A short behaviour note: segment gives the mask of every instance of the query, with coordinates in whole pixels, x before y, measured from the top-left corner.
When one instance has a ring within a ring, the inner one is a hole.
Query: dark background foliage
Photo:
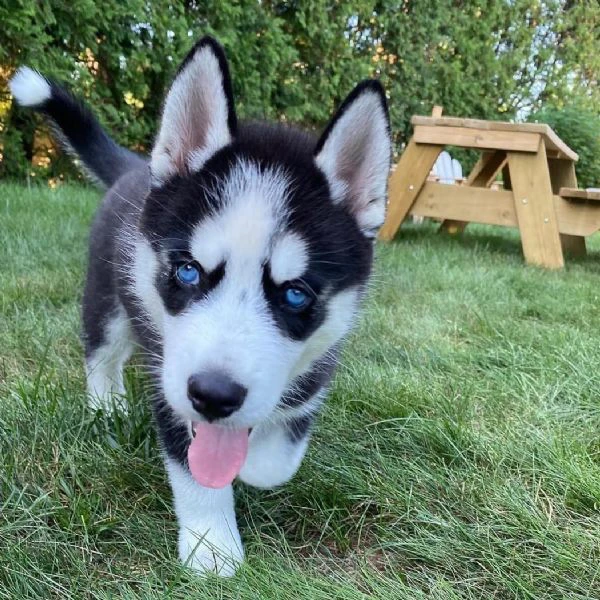
[[[145,152],[151,146],[164,93],[177,64],[196,38],[207,33],[217,36],[226,48],[231,62],[239,112],[243,117],[278,119],[298,123],[309,128],[322,127],[339,101],[364,77],[380,77],[388,90],[396,150],[400,151],[410,134],[410,116],[429,113],[433,104],[442,104],[447,115],[492,119],[552,118],[561,136],[586,158],[579,166],[579,178],[588,185],[598,182],[599,154],[581,146],[597,142],[600,105],[600,3],[583,0],[437,0],[360,1],[349,3],[338,0],[279,1],[265,0],[214,1],[121,0],[48,0],[0,0],[0,177],[8,178],[74,176],[65,159],[51,145],[40,121],[13,106],[6,83],[18,65],[28,64],[61,81],[87,100],[113,135],[123,144]],[[576,130],[561,117],[562,110],[577,122],[594,123],[595,136],[570,135]]]

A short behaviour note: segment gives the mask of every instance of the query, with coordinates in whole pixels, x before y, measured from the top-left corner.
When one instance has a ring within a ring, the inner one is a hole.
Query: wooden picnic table
[[[547,124],[520,124],[436,116],[430,117],[416,116],[412,118],[414,133],[390,178],[388,214],[380,233],[380,239],[391,240],[408,214],[441,219],[443,228],[450,232],[460,231],[470,222],[519,227],[525,262],[558,269],[564,265],[563,250],[580,255],[585,253],[585,236],[600,230],[600,198],[595,199],[592,193],[577,189],[575,166],[578,157]],[[481,151],[480,157],[464,185],[449,185],[426,181],[437,158],[446,146],[457,146]],[[492,186],[502,172],[503,189],[491,190]],[[584,193],[579,198],[574,192]]]

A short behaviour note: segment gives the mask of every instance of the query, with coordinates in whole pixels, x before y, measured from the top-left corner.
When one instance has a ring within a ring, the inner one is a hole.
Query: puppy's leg
[[[260,488],[272,488],[287,482],[296,473],[307,450],[310,436],[310,429],[314,415],[306,415],[294,418],[284,423],[268,424],[261,425],[252,431],[247,459],[240,473],[240,479],[250,485]]]
[[[98,330],[90,332],[89,319],[83,319],[86,324],[86,369],[89,404],[92,409],[102,409],[110,413],[114,406],[124,409],[124,399],[125,389],[123,379],[123,367],[133,351],[133,343],[129,323],[124,309],[120,307],[108,316]]]
[[[178,545],[180,559],[190,567],[201,574],[214,572],[222,576],[232,576],[243,559],[243,545],[237,528],[232,485],[219,489],[211,489],[203,487],[192,478],[187,468],[171,458],[167,458],[165,462],[174,498],[174,504],[179,526],[179,538]]]

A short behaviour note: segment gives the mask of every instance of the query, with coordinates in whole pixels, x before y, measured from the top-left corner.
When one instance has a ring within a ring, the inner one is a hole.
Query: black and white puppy
[[[297,470],[306,451],[312,422],[322,403],[335,366],[339,345],[353,324],[371,270],[374,238],[384,219],[391,148],[388,113],[382,85],[372,80],[361,82],[345,100],[319,139],[291,128],[273,124],[237,122],[226,56],[218,43],[206,36],[195,45],[179,68],[165,100],[160,129],[149,161],[120,147],[107,136],[90,112],[61,87],[26,66],[18,70],[9,86],[18,104],[35,108],[51,119],[60,137],[91,173],[109,188],[91,229],[89,264],[83,304],[83,317],[87,380],[92,407],[108,410],[124,396],[122,371],[135,346],[140,346],[155,377],[156,397],[153,407],[179,524],[179,554],[194,570],[232,575],[244,556],[236,522],[232,484],[236,477],[253,486],[268,488],[287,482]]]

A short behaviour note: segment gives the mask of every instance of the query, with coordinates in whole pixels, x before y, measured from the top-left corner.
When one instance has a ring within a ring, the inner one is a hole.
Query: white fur
[[[249,449],[247,458],[239,476],[242,481],[249,485],[260,488],[272,488],[283,484],[290,480],[298,470],[309,445],[310,435],[306,435],[300,440],[292,441],[286,423],[291,418],[297,418],[315,414],[321,405],[325,394],[324,390],[319,390],[315,395],[297,406],[279,410],[267,421],[260,424],[252,430],[249,440]]]
[[[178,545],[180,560],[202,575],[212,571],[222,576],[232,576],[243,559],[243,548],[236,522],[232,485],[219,489],[204,488],[195,481],[186,469],[171,459],[166,459],[165,462],[173,494],[174,505],[179,527]]]
[[[192,237],[191,250],[193,256],[200,264],[214,267],[222,260],[226,261],[225,275],[219,285],[203,300],[196,303],[180,314],[173,316],[164,311],[158,320],[164,325],[162,383],[166,399],[180,417],[191,421],[198,418],[187,397],[187,380],[195,373],[214,370],[226,372],[237,382],[249,390],[241,409],[226,420],[231,427],[253,427],[270,418],[285,389],[294,378],[304,372],[347,333],[352,323],[358,297],[357,289],[346,290],[329,299],[327,317],[315,333],[306,341],[295,341],[280,331],[273,319],[263,292],[263,271],[280,239],[292,240],[283,244],[283,256],[298,257],[304,269],[305,256],[299,256],[300,240],[286,231],[285,195],[287,190],[285,178],[272,171],[261,171],[244,163],[235,168],[222,189],[224,208],[200,225]],[[156,270],[150,257],[136,263],[136,273],[140,281],[154,282]],[[135,293],[149,293],[136,284]],[[146,300],[145,304],[158,305],[159,300]]]
[[[210,46],[203,46],[197,50],[193,57],[176,77],[168,93],[165,103],[160,130],[151,158],[151,170],[154,185],[158,185],[177,172],[182,173],[199,170],[209,157],[232,141],[228,125],[228,108],[224,87],[223,75],[218,60]]]
[[[287,191],[287,181],[281,173],[270,170],[259,171],[257,167],[247,163],[239,163],[219,189],[224,208],[202,223],[193,234],[190,246],[193,257],[205,268],[215,267],[222,260],[227,261],[224,278],[208,297],[177,316],[163,314],[164,327],[162,383],[167,401],[181,417],[192,420],[198,418],[187,397],[187,380],[193,373],[212,370],[226,371],[238,383],[248,388],[248,395],[241,409],[228,420],[233,427],[252,427],[269,416],[285,387],[291,366],[301,351],[301,345],[282,335],[272,318],[264,297],[262,282],[263,266],[269,257],[274,238],[285,226],[285,198]],[[143,277],[151,281],[153,274],[148,274]]]
[[[360,291],[356,288],[349,288],[333,296],[328,302],[327,318],[305,343],[293,369],[290,378],[292,380],[308,371],[313,363],[322,357],[324,353],[343,339],[349,332],[354,322],[360,298]]]
[[[116,315],[111,317],[105,328],[105,339],[103,344],[93,352],[91,356],[86,360],[86,368],[89,406],[94,410],[102,409],[110,413],[114,407],[125,409],[124,401],[125,389],[123,379],[123,367],[133,351],[133,345],[129,323],[123,308],[119,307]]]
[[[231,277],[226,276],[221,284],[207,299],[181,315],[165,317],[164,362],[162,373],[162,383],[167,401],[181,417],[190,420],[198,419],[187,397],[187,380],[194,373],[213,370],[226,371],[235,381],[249,389],[243,406],[226,420],[231,427],[254,427],[271,417],[285,389],[294,378],[310,369],[314,361],[320,358],[347,333],[351,326],[358,297],[358,290],[346,290],[331,298],[327,318],[307,341],[295,341],[286,337],[273,322],[261,292],[261,278],[258,274],[254,280],[249,276],[240,286],[240,277],[234,273]],[[335,311],[339,308],[349,311],[339,314]]]
[[[213,370],[224,371],[249,391],[241,408],[224,421],[224,425],[239,428],[252,427],[248,456],[240,474],[242,481],[261,488],[268,488],[283,484],[295,474],[308,447],[309,435],[295,442],[291,440],[284,420],[313,413],[319,408],[323,398],[321,392],[298,407],[283,410],[279,405],[282,394],[295,378],[306,372],[346,335],[352,324],[360,295],[359,288],[351,288],[333,295],[327,289],[322,292],[328,307],[326,319],[306,341],[291,340],[275,323],[263,291],[263,270],[269,263],[278,279],[290,279],[301,275],[307,265],[308,251],[303,240],[287,229],[286,197],[289,184],[282,173],[258,169],[244,162],[231,171],[230,177],[219,189],[222,206],[198,226],[191,239],[190,250],[194,259],[210,270],[225,260],[224,277],[207,297],[176,316],[168,314],[155,287],[156,278],[160,270],[168,267],[163,257],[158,256],[143,237],[134,238],[130,245],[133,249],[134,265],[130,287],[163,342],[163,362],[160,375],[165,398],[178,416],[189,422],[199,419],[187,397],[187,381],[191,374]],[[243,558],[242,545],[236,525],[231,485],[219,491],[206,489],[193,480],[187,469],[174,461],[166,459],[179,526],[179,553],[182,560],[200,573],[215,571],[222,575],[232,575]]]
[[[11,93],[19,105],[24,106],[37,106],[42,104],[51,98],[51,88],[47,80],[38,72],[26,66],[19,68],[9,82],[9,86]]]
[[[284,425],[276,423],[264,422],[253,430],[251,434],[248,455],[240,474],[240,479],[250,485],[260,488],[272,488],[283,484],[290,480],[297,471],[308,447],[309,439],[308,435],[297,442],[292,441]]]
[[[300,236],[295,233],[287,233],[277,240],[273,248],[270,260],[270,270],[271,276],[274,282],[279,285],[287,281],[291,281],[300,277],[304,274],[308,266],[308,254],[306,242]]]
[[[162,382],[167,400],[178,414],[187,419],[198,419],[187,397],[187,380],[194,373],[214,370],[229,373],[234,380],[248,389],[248,394],[241,409],[235,412],[227,421],[233,427],[251,427],[269,417],[284,390],[291,367],[301,352],[302,345],[284,337],[272,320],[261,290],[261,278],[252,276],[258,269],[247,268],[245,276],[234,266],[221,283],[206,299],[178,316],[165,315],[164,359]]]
[[[196,227],[191,240],[191,252],[194,257],[206,272],[210,272],[217,268],[225,259],[226,246],[225,242],[222,238],[223,234],[223,229],[221,219],[209,217]]]
[[[193,234],[190,245],[192,254],[205,270],[210,271],[223,261],[236,265],[243,271],[243,263],[254,268],[262,267],[260,263],[267,259],[276,233],[284,229],[286,216],[285,207],[285,200],[288,193],[288,181],[284,173],[273,170],[259,170],[257,166],[246,162],[240,162],[232,171],[231,175],[218,191],[223,206],[218,213],[202,222]]]
[[[373,90],[365,90],[347,108],[335,124],[315,160],[328,179],[334,200],[338,202],[346,202],[364,233],[369,236],[374,236],[376,229],[382,225],[385,215],[387,183],[390,168],[391,144],[387,119],[379,97]]]

